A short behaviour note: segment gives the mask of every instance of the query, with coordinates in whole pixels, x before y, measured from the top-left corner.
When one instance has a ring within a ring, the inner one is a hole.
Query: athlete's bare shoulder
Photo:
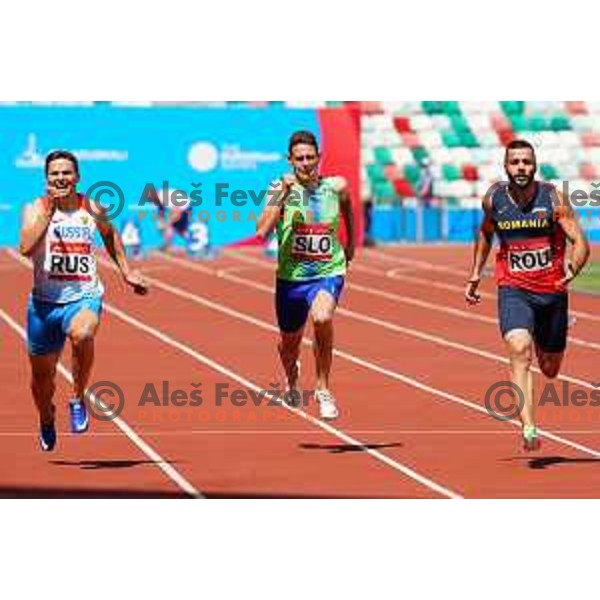
[[[491,193],[486,193],[482,199],[482,204],[481,204],[483,212],[487,214],[491,214],[493,211],[493,192]]]
[[[490,214],[493,212],[494,200],[496,194],[502,191],[506,191],[508,186],[507,182],[503,181],[499,181],[492,184],[485,194],[482,200],[482,209],[486,214]]]

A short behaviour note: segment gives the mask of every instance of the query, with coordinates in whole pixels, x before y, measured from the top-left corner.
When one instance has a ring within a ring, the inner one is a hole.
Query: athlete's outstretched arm
[[[132,287],[135,293],[142,295],[148,293],[148,285],[138,272],[130,270],[121,238],[118,232],[110,222],[106,221],[97,220],[97,227],[107,251],[111,258],[118,268],[125,282]]]
[[[554,215],[558,223],[565,233],[567,238],[572,245],[572,250],[570,260],[567,265],[567,272],[566,277],[559,283],[563,285],[570,283],[581,271],[585,267],[590,255],[590,248],[588,240],[579,223],[571,206],[569,199],[564,197],[560,191],[556,190],[559,202]]]
[[[26,205],[23,214],[19,250],[22,256],[30,257],[43,239],[51,221],[56,208],[55,202],[48,200],[38,199],[31,203]]]
[[[349,263],[353,260],[355,253],[355,246],[356,242],[354,216],[350,192],[350,191],[346,182],[344,179],[340,192],[340,210],[345,224],[347,235],[347,244],[345,250],[346,258]]]
[[[487,195],[482,202],[482,208],[484,212],[484,216],[479,229],[478,238],[475,244],[473,263],[465,294],[466,299],[469,304],[476,304],[480,302],[481,297],[477,292],[481,279],[481,275],[489,256],[492,246],[494,230],[494,224],[492,216],[491,199]]]
[[[277,225],[282,215],[284,203],[294,181],[293,176],[285,175],[282,179],[273,181],[270,185],[267,195],[267,202],[256,228],[256,235],[261,241],[266,241],[272,233]]]

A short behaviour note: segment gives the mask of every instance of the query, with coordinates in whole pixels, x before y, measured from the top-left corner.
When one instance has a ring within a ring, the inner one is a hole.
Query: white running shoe
[[[315,397],[319,405],[321,418],[325,420],[336,420],[339,416],[339,411],[336,405],[336,402],[333,396],[329,390],[317,390],[315,393]]]

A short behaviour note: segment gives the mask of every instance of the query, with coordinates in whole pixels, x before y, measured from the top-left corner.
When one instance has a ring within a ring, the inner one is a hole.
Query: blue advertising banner
[[[120,213],[115,221],[120,228],[135,226],[145,247],[160,246],[161,239],[156,220],[157,210],[144,200],[144,191],[154,187],[160,197],[169,194],[174,205],[183,199],[193,198],[192,221],[207,224],[210,246],[220,246],[239,242],[254,235],[254,220],[260,215],[270,180],[288,171],[287,144],[289,136],[298,129],[308,129],[320,135],[318,113],[314,110],[288,110],[284,108],[253,110],[245,108],[224,109],[175,107],[159,108],[100,106],[92,107],[0,107],[0,246],[17,245],[20,219],[24,203],[44,194],[44,157],[53,149],[68,149],[79,157],[82,178],[79,190],[84,193],[94,186],[97,197],[108,210]],[[196,228],[205,236],[205,228]]]

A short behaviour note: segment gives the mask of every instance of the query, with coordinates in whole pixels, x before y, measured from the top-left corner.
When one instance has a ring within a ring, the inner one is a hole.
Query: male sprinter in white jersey
[[[340,415],[329,384],[333,352],[333,316],[343,288],[347,265],[353,259],[355,246],[353,214],[347,183],[342,177],[319,177],[320,154],[316,138],[312,133],[301,131],[292,136],[289,145],[289,161],[294,171],[270,186],[276,197],[269,193],[269,200],[257,228],[257,235],[265,241],[276,227],[278,240],[278,261],[276,299],[277,314],[281,337],[279,352],[286,373],[289,390],[285,400],[295,405],[300,394],[298,389],[299,377],[298,359],[305,326],[310,314],[314,328],[314,341],[313,346],[316,364],[316,382],[315,393],[322,419],[333,420]],[[344,250],[338,238],[341,215],[344,219],[348,235],[348,245]]]
[[[67,336],[71,340],[73,363],[73,397],[69,405],[72,433],[84,433],[90,426],[84,399],[94,359],[94,337],[99,325],[102,305],[103,287],[97,276],[94,233],[97,229],[109,254],[118,267],[125,281],[137,294],[146,294],[147,286],[139,275],[129,270],[123,246],[117,230],[107,221],[100,220],[85,207],[83,195],[77,193],[79,178],[78,160],[71,152],[55,151],[48,155],[45,162],[46,194],[25,207],[21,232],[20,249],[21,255],[32,258],[34,269],[33,290],[28,301],[27,322],[28,350],[32,373],[31,388],[40,419],[40,443],[42,451],[52,451],[56,445],[55,408],[53,402],[56,368]]]

